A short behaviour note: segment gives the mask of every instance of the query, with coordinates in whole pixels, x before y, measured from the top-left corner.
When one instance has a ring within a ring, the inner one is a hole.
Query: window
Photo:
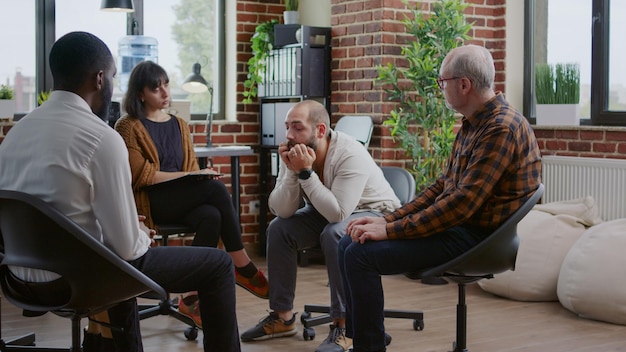
[[[36,105],[37,88],[35,79],[36,75],[35,44],[35,1],[18,1],[9,6],[5,4],[0,12],[0,46],[2,50],[0,57],[0,84],[5,84],[13,88],[17,112],[27,112],[32,110]]]
[[[129,34],[143,35],[157,39],[157,61],[168,72],[173,99],[189,99],[192,103],[191,108],[192,118],[204,120],[211,104],[210,93],[190,94],[180,89],[182,82],[192,70],[192,66],[196,61],[202,65],[202,75],[214,88],[213,110],[215,119],[224,118],[224,71],[224,0],[134,0],[135,12],[127,15],[123,13],[102,12],[99,8],[99,1],[69,0],[30,0],[16,2],[14,6],[4,9],[0,15],[2,32],[2,46],[7,52],[18,53],[0,58],[0,79],[13,85],[18,67],[24,76],[32,81],[30,104],[23,109],[29,112],[35,105],[34,92],[52,89],[52,82],[47,63],[47,54],[56,39],[69,32],[78,30],[91,32],[101,38],[109,47],[117,63],[120,72],[119,48],[121,40]],[[123,91],[118,80],[114,93],[114,100],[121,101]]]
[[[224,15],[223,0],[135,0],[136,8],[143,8],[143,21],[138,19],[138,28],[143,28],[143,35],[158,38],[159,54],[158,63],[165,68],[170,78],[170,86],[173,99],[189,99],[192,103],[191,108],[192,118],[201,119],[205,118],[211,104],[210,92],[190,94],[180,88],[184,80],[192,71],[193,63],[200,63],[202,76],[214,87],[213,108],[214,118],[223,118],[223,73],[224,47],[223,43],[224,27],[223,21]]]
[[[622,33],[626,32],[626,22],[618,20],[626,13],[626,2],[618,0],[526,0],[526,53],[525,62],[527,77],[533,77],[525,84],[524,111],[527,116],[534,116],[534,66],[540,63],[556,63],[575,62],[581,65],[581,89],[580,110],[581,124],[606,125],[626,125],[626,67],[619,64],[626,60],[626,47],[621,40]]]

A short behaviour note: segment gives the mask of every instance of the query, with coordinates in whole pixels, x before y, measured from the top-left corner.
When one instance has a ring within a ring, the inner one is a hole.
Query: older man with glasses
[[[362,217],[348,222],[347,235],[339,242],[338,257],[346,298],[346,337],[353,339],[353,352],[385,351],[384,310],[383,292],[380,275],[387,275],[418,271],[444,263],[462,254],[476,245],[501,224],[530,197],[539,186],[541,169],[540,153],[534,134],[527,120],[505,100],[502,94],[493,91],[495,71],[492,55],[484,48],[472,44],[453,49],[444,59],[437,82],[443,92],[447,106],[463,115],[461,128],[456,138],[448,167],[440,178],[418,195],[412,202],[383,217]]]

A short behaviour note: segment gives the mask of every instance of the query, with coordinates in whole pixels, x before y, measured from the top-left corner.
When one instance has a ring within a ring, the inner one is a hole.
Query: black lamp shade
[[[133,0],[102,0],[101,5],[101,11],[122,12],[134,12]]]
[[[190,75],[186,77],[181,87],[186,91],[190,93],[201,93],[207,91],[209,86],[207,82],[201,74],[201,67],[199,63],[194,63],[193,67],[193,71]]]

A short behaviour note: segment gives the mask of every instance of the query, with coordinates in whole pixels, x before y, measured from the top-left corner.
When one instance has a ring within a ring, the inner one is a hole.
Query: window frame
[[[592,23],[591,82],[591,104],[590,119],[580,119],[580,125],[614,126],[626,126],[626,111],[608,111],[609,97],[609,83],[610,15],[610,0],[592,0],[592,10],[591,17]],[[535,105],[534,72],[535,63],[534,58],[534,39],[533,34],[535,6],[535,0],[525,0],[525,10],[524,71],[525,77],[524,84],[523,111],[531,123],[536,123]]]
[[[48,61],[48,54],[56,40],[55,25],[55,9],[56,0],[35,0],[36,4],[35,8],[36,14],[36,79],[37,91],[47,91],[53,89],[53,83]],[[222,15],[217,16],[218,42],[217,66],[222,68],[216,76],[215,81],[214,91],[221,92],[213,102],[214,109],[213,120],[225,120],[225,51],[225,0],[216,0],[216,11]],[[135,12],[127,14],[127,26],[126,33],[129,35],[133,34],[142,35],[144,22],[143,11],[143,6],[144,0],[134,0],[134,4]],[[192,120],[206,120],[208,111],[206,113],[190,115]],[[95,7],[94,11],[99,10]]]

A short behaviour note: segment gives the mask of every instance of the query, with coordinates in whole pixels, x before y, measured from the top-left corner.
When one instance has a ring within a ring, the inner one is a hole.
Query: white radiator
[[[605,221],[621,218],[626,218],[626,160],[598,158],[570,157],[556,156],[542,156],[542,181],[546,187],[542,202],[544,203],[581,198],[587,196],[592,196],[598,207],[600,217]]]

